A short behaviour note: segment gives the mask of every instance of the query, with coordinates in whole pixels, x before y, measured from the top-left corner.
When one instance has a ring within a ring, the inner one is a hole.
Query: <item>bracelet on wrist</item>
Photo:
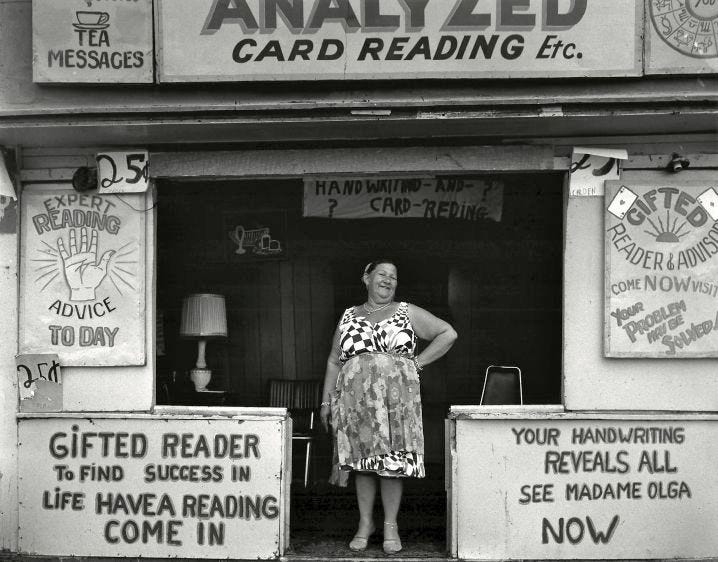
[[[423,368],[423,366],[419,360],[418,357],[412,357],[413,362],[415,366],[417,372],[421,371]]]
[[[330,402],[328,401],[323,401],[325,402],[321,402],[320,407],[329,406],[330,406]]]

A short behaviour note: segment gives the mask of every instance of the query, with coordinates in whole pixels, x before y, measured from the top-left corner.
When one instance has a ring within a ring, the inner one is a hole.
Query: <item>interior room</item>
[[[421,371],[427,479],[407,483],[400,520],[406,539],[405,556],[445,553],[446,516],[444,420],[451,405],[480,404],[486,370],[491,364],[520,367],[524,404],[556,404],[561,402],[562,270],[564,203],[563,174],[538,173],[534,174],[495,174],[486,177],[503,185],[500,220],[433,219],[411,218],[347,219],[304,217],[304,178],[230,181],[158,182],[157,225],[157,404],[261,407],[286,405],[277,401],[278,381],[310,381],[320,390],[336,324],[345,308],[363,303],[367,296],[361,278],[365,263],[381,257],[391,257],[399,265],[396,300],[411,302],[450,322],[460,336],[448,355]],[[308,466],[305,442],[294,441],[291,526],[292,552],[302,555],[324,547],[327,553],[342,552],[354,529],[356,510],[352,485],[343,490],[328,485],[332,445],[316,420]],[[189,374],[198,359],[198,339],[181,333],[183,300],[190,294],[223,295],[226,308],[226,336],[206,339],[206,362],[212,373],[205,392],[197,392]],[[302,404],[304,410],[318,409],[319,393]],[[287,403],[299,429],[302,412]],[[328,541],[320,548],[314,539],[322,532]]]

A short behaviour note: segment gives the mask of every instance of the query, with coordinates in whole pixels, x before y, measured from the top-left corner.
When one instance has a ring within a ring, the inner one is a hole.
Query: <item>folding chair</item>
[[[321,402],[321,393],[323,381],[315,380],[292,380],[272,379],[270,383],[270,397],[269,402],[271,407],[284,407],[288,409],[293,422],[292,442],[298,441],[306,443],[304,474],[304,487],[307,488],[312,444],[316,436],[315,424],[317,411]]]
[[[523,405],[523,396],[521,372],[520,368],[516,366],[504,366],[490,365],[486,370],[480,405],[512,405],[514,404]]]

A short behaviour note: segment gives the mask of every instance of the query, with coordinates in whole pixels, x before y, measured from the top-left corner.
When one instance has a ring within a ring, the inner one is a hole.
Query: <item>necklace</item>
[[[372,314],[376,312],[378,312],[386,308],[394,302],[392,301],[389,302],[379,307],[372,309],[369,308],[366,303],[363,304],[363,308],[365,309],[368,314]]]

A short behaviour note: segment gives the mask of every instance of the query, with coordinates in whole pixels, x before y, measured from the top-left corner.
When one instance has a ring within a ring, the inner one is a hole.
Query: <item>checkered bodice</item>
[[[389,352],[404,355],[414,355],[416,343],[416,337],[409,319],[407,303],[401,302],[392,316],[376,323],[371,322],[363,316],[357,317],[353,307],[346,309],[339,324],[341,353],[339,361],[344,362],[356,355],[367,352]]]

